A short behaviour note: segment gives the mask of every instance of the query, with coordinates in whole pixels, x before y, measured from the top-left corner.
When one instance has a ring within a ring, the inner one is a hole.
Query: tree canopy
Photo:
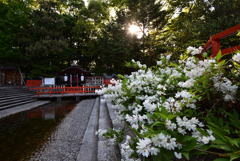
[[[240,8],[238,0],[230,0],[226,1],[216,0],[200,0],[196,1],[188,0],[104,0],[90,0],[87,7],[83,0],[56,0],[52,1],[34,0],[6,0],[0,2],[0,64],[5,66],[14,65],[19,67],[32,78],[43,76],[51,76],[55,74],[75,62],[81,67],[92,72],[101,73],[129,74],[133,69],[127,68],[125,64],[133,59],[148,65],[153,65],[162,55],[173,54],[173,59],[178,58],[180,54],[184,53],[189,45],[194,46],[204,45],[211,36],[236,25],[240,23]],[[221,46],[224,48],[231,46],[239,45],[239,37],[234,35],[229,38],[221,41]],[[136,25],[139,29],[138,33],[130,33],[129,29],[131,25]]]

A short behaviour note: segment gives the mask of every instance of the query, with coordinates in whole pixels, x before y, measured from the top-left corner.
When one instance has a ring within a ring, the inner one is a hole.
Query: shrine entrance
[[[85,85],[85,78],[87,77],[91,77],[91,73],[88,71],[86,71],[81,68],[75,64],[74,64],[70,67],[69,67],[62,71],[56,74],[63,76],[64,78],[64,82],[66,82],[67,86],[72,87],[77,87]]]

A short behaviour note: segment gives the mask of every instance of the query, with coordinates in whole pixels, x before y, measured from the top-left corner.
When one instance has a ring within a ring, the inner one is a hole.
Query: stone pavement
[[[117,146],[115,143],[100,136],[95,135],[95,132],[99,129],[107,129],[112,126],[111,119],[109,114],[108,107],[106,103],[101,103],[99,96],[95,99],[89,99],[83,100],[79,103],[76,106],[68,115],[57,128],[57,129],[50,137],[48,142],[43,145],[42,148],[37,151],[34,156],[31,157],[31,161],[35,160],[48,161],[116,161],[120,160],[119,153]]]
[[[49,137],[47,142],[39,149],[35,153],[30,160],[49,161],[116,161],[120,160],[120,154],[119,150],[118,145],[111,140],[105,139],[104,137],[95,135],[96,131],[99,129],[106,129],[111,128],[114,126],[120,127],[112,122],[115,118],[114,110],[111,107],[112,103],[102,103],[99,96],[94,99],[87,99],[83,100],[77,104],[75,108],[65,117],[60,125],[56,127],[55,132]],[[39,100],[33,102],[24,104],[11,108],[0,110],[0,118],[5,117],[12,114],[31,109],[32,108],[49,103],[51,101],[37,101]]]

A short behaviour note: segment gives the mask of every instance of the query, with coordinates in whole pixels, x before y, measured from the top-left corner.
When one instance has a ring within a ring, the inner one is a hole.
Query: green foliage
[[[135,136],[129,144],[132,158],[138,158],[139,154],[147,160],[170,160],[175,157],[180,158],[184,157],[189,161],[195,155],[200,157],[204,155],[214,155],[213,160],[232,160],[240,158],[240,122],[238,109],[232,109],[237,101],[236,108],[240,101],[234,96],[239,90],[236,84],[238,81],[238,64],[232,65],[232,60],[227,61],[223,59],[220,63],[215,62],[223,58],[220,51],[216,59],[211,60],[206,55],[206,60],[199,60],[194,57],[187,57],[179,64],[170,62],[168,57],[163,57],[157,63],[157,65],[150,68],[143,67],[140,62],[128,63],[128,66],[138,67],[142,68],[137,72],[132,73],[129,78],[125,78],[118,84],[116,84],[116,88],[103,89],[107,94],[105,98],[115,99],[121,117],[130,124],[130,127]],[[174,139],[179,146],[168,150],[168,147]],[[182,85],[190,80],[194,80],[193,84]],[[196,68],[203,73],[196,76]],[[192,128],[190,124],[196,120],[197,122]],[[175,69],[183,74],[177,76]],[[158,152],[149,152],[156,147]],[[232,59],[240,59],[236,55]],[[186,96],[180,95],[185,92]],[[130,150],[122,148],[123,151]],[[221,83],[221,87],[216,86]],[[164,143],[167,140],[168,145]]]
[[[201,0],[197,1],[183,0],[185,1],[177,0],[166,0],[169,4],[169,10],[175,10],[180,14],[173,18],[169,24],[167,28],[166,37],[170,37],[167,41],[168,50],[172,52],[176,56],[175,59],[177,59],[180,54],[183,53],[188,46],[202,46],[208,41],[210,37],[227,29],[239,24],[240,22],[240,18],[239,8],[240,10],[239,2],[235,0],[221,1],[223,0],[213,0],[203,1]],[[234,35],[233,36],[221,40],[221,49],[227,48],[230,46],[234,46],[239,45],[239,38]]]
[[[22,2],[10,1],[11,0],[5,2],[1,1],[0,4],[0,9],[1,7],[0,16],[0,64],[8,66],[9,65],[13,65],[18,66],[23,64],[24,63],[21,58],[21,50],[18,44],[18,39],[21,33],[21,29],[25,27],[25,26],[29,24],[29,15],[28,15],[31,11],[32,10],[26,6],[30,3],[27,1]]]
[[[120,130],[119,131],[114,128],[109,128],[109,130],[104,134],[102,135],[106,138],[115,138],[116,143],[120,143],[124,140],[125,128],[127,127],[125,127]]]

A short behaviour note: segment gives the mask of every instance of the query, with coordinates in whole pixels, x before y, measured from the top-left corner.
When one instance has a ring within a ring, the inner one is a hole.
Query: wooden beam
[[[238,30],[240,30],[240,24],[238,25],[237,25],[233,27],[219,33],[213,36],[212,37],[213,40],[218,39],[223,39],[224,38],[232,35],[238,33]]]
[[[238,49],[240,52],[240,45],[232,47],[225,49],[224,49],[221,51],[222,55],[225,55],[233,53],[237,51]]]

